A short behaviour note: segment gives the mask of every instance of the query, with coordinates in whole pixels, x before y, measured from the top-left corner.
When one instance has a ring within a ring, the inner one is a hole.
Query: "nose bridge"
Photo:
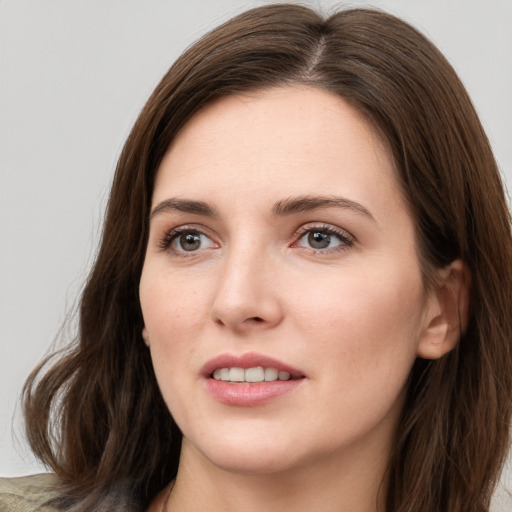
[[[250,237],[244,236],[236,240],[227,248],[222,268],[219,274],[215,297],[212,306],[212,317],[216,322],[235,329],[245,329],[255,325],[268,327],[279,322],[282,314],[274,278],[276,274],[275,261],[267,247]]]

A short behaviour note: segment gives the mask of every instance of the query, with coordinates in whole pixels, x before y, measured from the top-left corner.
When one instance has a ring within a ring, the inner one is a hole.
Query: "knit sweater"
[[[55,477],[51,474],[40,474],[31,476],[12,478],[0,478],[0,512],[57,512],[56,508],[44,504],[49,500],[55,497],[55,491],[51,490],[55,483]]]

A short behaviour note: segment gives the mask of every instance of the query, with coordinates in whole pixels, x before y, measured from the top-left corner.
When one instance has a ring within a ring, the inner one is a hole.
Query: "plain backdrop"
[[[183,50],[207,30],[247,8],[270,2],[231,0],[0,0],[0,476],[13,476],[41,471],[31,456],[22,436],[18,397],[25,377],[51,346],[67,314],[72,311],[96,249],[109,185],[120,149],[142,105],[167,68]],[[448,57],[466,85],[485,126],[506,182],[512,184],[512,0],[375,0],[371,2],[304,1],[299,3],[328,11],[335,6],[369,5],[387,10],[411,22],[431,38]],[[503,491],[495,506],[495,510],[511,510],[511,498]],[[511,489],[511,469],[504,473],[503,484]]]

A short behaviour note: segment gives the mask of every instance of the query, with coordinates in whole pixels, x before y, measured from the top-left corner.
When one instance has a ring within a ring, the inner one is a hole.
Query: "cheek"
[[[403,393],[414,361],[422,326],[423,298],[421,278],[414,275],[411,279],[405,279],[398,274],[389,272],[385,279],[372,278],[365,280],[353,276],[329,287],[330,293],[315,293],[308,297],[309,308],[304,308],[303,322],[296,328],[311,335],[307,338],[303,338],[305,347],[314,343],[314,356],[322,360],[320,371],[315,374],[324,389],[320,396],[327,397],[325,407],[331,409],[330,414],[335,417],[346,417],[349,410],[352,421],[347,421],[344,427],[347,435],[356,435],[361,428],[371,428],[387,417],[396,419],[402,408]],[[328,427],[324,427],[328,436]]]
[[[407,375],[414,359],[422,328],[423,310],[425,303],[422,281],[419,272],[402,273],[399,269],[389,268],[381,272],[350,273],[346,272],[336,280],[332,278],[323,282],[316,281],[316,286],[303,289],[297,296],[296,309],[301,312],[296,316],[297,330],[310,334],[304,341],[305,345],[313,338],[318,354],[324,354],[324,364],[334,372],[344,372],[354,377],[364,378],[373,374],[381,376],[383,381],[398,370]]]
[[[139,291],[142,311],[146,328],[149,336],[149,348],[156,378],[165,403],[175,418],[187,417],[191,412],[180,399],[180,391],[189,385],[190,376],[194,374],[191,362],[195,360],[199,336],[204,316],[202,303],[204,296],[201,292],[181,282],[176,276],[164,269],[146,266],[142,273]]]
[[[202,289],[194,289],[189,282],[185,282],[177,276],[167,271],[161,271],[157,268],[145,267],[142,274],[139,291],[142,311],[145,325],[149,338],[149,345],[155,373],[166,402],[172,393],[165,392],[174,387],[181,380],[191,374],[191,361],[195,360],[194,354],[198,347],[199,334],[205,321],[205,295]]]
[[[174,339],[179,336],[180,332],[185,332],[204,321],[205,296],[204,288],[196,287],[190,280],[169,271],[160,271],[156,268],[144,268],[142,275],[139,290],[142,311],[146,328],[153,339],[163,342],[172,334]]]

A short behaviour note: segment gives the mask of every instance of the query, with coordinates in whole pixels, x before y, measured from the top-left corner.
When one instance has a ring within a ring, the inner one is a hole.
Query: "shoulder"
[[[56,508],[44,504],[49,500],[55,497],[55,491],[51,490],[55,487],[56,481],[56,477],[51,474],[39,474],[37,475],[13,478],[0,478],[0,512],[56,512]]]

